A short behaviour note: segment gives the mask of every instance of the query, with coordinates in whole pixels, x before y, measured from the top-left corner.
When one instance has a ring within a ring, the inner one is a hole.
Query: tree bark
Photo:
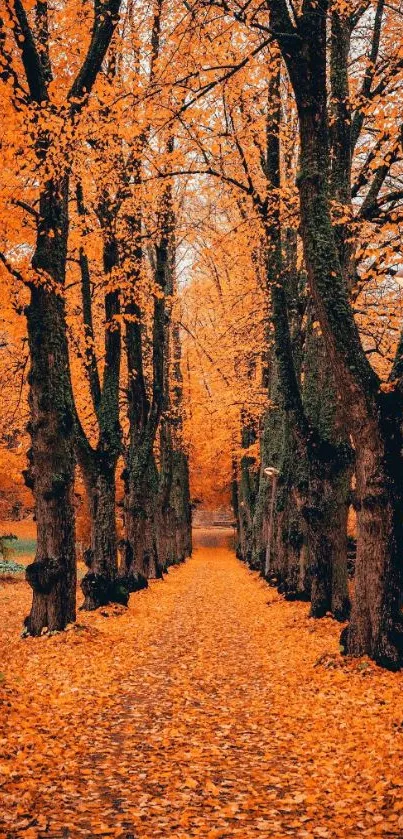
[[[311,559],[309,571],[312,582],[311,599],[311,617],[320,618],[329,613],[338,620],[345,621],[349,614],[350,606],[347,584],[347,514],[345,477],[342,470],[340,475],[332,475],[328,478],[320,477],[317,482],[311,481],[309,500],[310,505],[306,507],[303,513],[308,525],[308,537],[309,555]]]
[[[183,380],[181,368],[181,342],[178,322],[174,322],[171,326],[172,336],[172,393],[171,397],[172,411],[171,429],[172,433],[172,475],[170,503],[174,511],[177,560],[181,562],[192,554],[192,511],[190,493],[190,481],[188,456],[184,448],[183,437]]]
[[[128,592],[122,581],[118,580],[116,513],[116,495],[115,466],[105,467],[98,463],[93,463],[93,468],[86,471],[84,477],[89,504],[91,523],[91,546],[85,553],[85,561],[89,569],[82,581],[81,586],[85,599],[80,609],[89,610],[94,610],[111,602],[127,605],[128,599]]]
[[[136,212],[127,222],[133,233],[131,266],[132,292],[133,298],[125,305],[125,314],[129,316],[126,323],[126,348],[127,354],[129,439],[125,456],[125,498],[126,554],[121,573],[128,577],[130,586],[136,585],[137,578],[162,577],[162,566],[158,556],[157,528],[159,483],[154,456],[154,446],[164,406],[165,396],[165,362],[166,340],[167,296],[171,287],[171,265],[169,255],[172,219],[171,192],[169,186],[163,197],[159,215],[161,237],[155,248],[154,277],[158,290],[154,295],[154,309],[152,333],[152,368],[151,399],[148,395],[143,365],[143,332],[141,322],[141,312],[135,297],[143,255],[141,244],[141,206],[137,207]],[[136,183],[141,184],[141,160],[136,160]],[[136,268],[133,274],[133,262]]]
[[[174,511],[175,521],[176,559],[180,563],[192,554],[192,516],[190,494],[189,465],[187,454],[180,449],[174,452],[173,459],[173,476],[171,493],[172,505]]]
[[[349,605],[347,567],[347,516],[353,467],[353,458],[346,457],[343,462],[343,451],[347,452],[349,448],[341,417],[337,389],[321,335],[314,323],[315,315],[312,306],[308,304],[305,345],[303,401],[305,414],[323,440],[328,442],[330,458],[326,465],[314,460],[308,467],[311,477],[310,495],[308,504],[310,511],[308,526],[311,530],[311,555],[314,563],[311,568],[312,582],[312,617],[321,617],[329,611],[338,620],[345,620],[349,614]],[[317,548],[317,557],[313,548],[315,544]],[[341,457],[337,457],[338,446]]]
[[[149,451],[141,458],[142,452],[137,451],[132,460],[129,468],[125,468],[125,505],[124,510],[125,518],[126,544],[124,558],[119,572],[130,592],[146,587],[148,578],[162,578],[162,568],[158,558],[157,525],[156,520],[157,510],[158,476],[153,456]]]
[[[350,623],[342,635],[341,641],[346,653],[357,656],[368,654],[380,664],[395,670],[403,665],[403,626],[400,606],[403,587],[402,570],[403,540],[403,492],[401,452],[403,443],[401,433],[402,402],[396,394],[387,394],[393,399],[385,398],[385,405],[381,404],[377,421],[368,422],[365,439],[357,443],[356,491],[358,500],[357,519],[357,551],[355,571],[355,592]]]
[[[239,513],[239,538],[238,547],[240,558],[252,567],[256,567],[253,560],[253,520],[258,487],[258,475],[256,471],[256,459],[247,454],[241,456],[240,467],[240,477],[238,493]],[[244,410],[241,417],[241,444],[243,449],[248,449],[256,440],[256,430],[254,421]]]
[[[75,535],[73,497],[74,473],[73,432],[73,412],[64,304],[62,293],[65,271],[68,228],[67,208],[68,182],[65,177],[60,182],[48,181],[40,199],[40,216],[36,249],[32,263],[35,270],[45,272],[48,279],[43,285],[32,285],[30,303],[26,310],[31,363],[29,378],[30,390],[29,394],[30,420],[28,428],[31,437],[30,466],[25,475],[27,484],[34,492],[38,539],[35,561],[27,568],[26,577],[33,590],[32,608],[25,622],[28,634],[40,635],[43,629],[60,630],[76,618],[76,601]]]
[[[165,415],[162,419],[160,429],[160,465],[157,520],[157,534],[158,554],[161,567],[164,571],[171,565],[175,564],[178,560],[176,550],[176,526],[174,510],[172,504],[172,494],[174,459],[171,420],[169,413],[170,403],[169,383],[170,361],[170,319],[166,326],[166,341],[164,385],[165,397]]]

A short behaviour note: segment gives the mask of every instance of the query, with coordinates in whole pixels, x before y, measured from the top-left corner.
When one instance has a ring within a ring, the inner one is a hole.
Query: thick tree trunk
[[[171,502],[171,495],[173,476],[173,450],[171,422],[171,418],[168,413],[170,402],[169,375],[170,369],[170,318],[166,324],[166,332],[164,362],[164,398],[167,415],[162,418],[160,426],[160,462],[158,496],[156,503],[156,518],[157,548],[160,565],[163,572],[167,570],[168,566],[174,564],[176,560],[175,521],[174,512]]]
[[[173,476],[171,492],[171,504],[174,511],[175,536],[176,550],[176,562],[182,562],[192,554],[192,516],[190,496],[189,467],[187,456],[185,452],[179,450],[173,452]]]
[[[270,558],[271,572],[269,578],[277,587],[280,593],[285,594],[288,590],[289,543],[288,540],[289,533],[288,522],[288,504],[289,498],[287,494],[287,498],[280,501],[277,507],[276,524],[275,539],[273,545],[273,551]]]
[[[253,525],[253,550],[252,563],[255,568],[259,568],[262,575],[266,576],[266,562],[268,550],[270,510],[270,487],[269,483],[262,473],[264,467],[262,464],[257,497]],[[271,565],[269,561],[269,573],[271,573]],[[274,524],[276,517],[274,514]]]
[[[31,413],[30,430],[32,444],[27,482],[33,488],[38,530],[38,544],[35,562],[27,568],[27,578],[34,591],[32,610],[26,621],[27,632],[37,635],[46,627],[50,630],[61,629],[75,617],[76,581],[73,493],[74,465],[73,447],[75,416],[70,374],[64,303],[63,299],[67,256],[69,179],[67,173],[70,163],[66,160],[66,169],[55,170],[56,157],[51,153],[55,130],[44,120],[37,120],[38,108],[50,105],[49,83],[53,80],[49,50],[49,30],[46,3],[38,4],[34,31],[22,3],[15,6],[14,34],[17,48],[20,52],[28,89],[25,99],[32,112],[32,120],[38,130],[36,137],[37,175],[40,179],[39,212],[37,216],[36,246],[32,261],[33,272],[37,272],[31,283],[31,300],[27,310],[28,335],[31,358],[29,405]],[[120,0],[111,0],[105,4],[95,4],[95,14],[90,41],[83,63],[66,91],[67,95],[63,109],[67,133],[82,111],[100,70],[119,18]]]
[[[350,608],[347,583],[347,510],[344,474],[340,477],[335,475],[327,479],[320,478],[316,481],[311,480],[309,502],[303,513],[307,526],[307,538],[311,560],[310,573],[312,583],[311,598],[311,617],[320,618],[330,613],[337,619],[343,621],[348,617]]]
[[[300,510],[295,500],[295,491],[289,486],[280,483],[277,505],[276,522],[276,530],[270,580],[277,585],[278,590],[289,600],[308,600],[310,596],[310,579],[306,562],[305,543],[306,538],[303,531],[303,523]]]
[[[176,538],[175,521],[174,511],[170,505],[166,507],[162,507],[158,510],[156,515],[157,533],[157,544],[158,558],[162,573],[165,573],[169,567],[178,563]]]
[[[152,455],[142,459],[132,458],[130,465],[125,471],[125,517],[126,543],[124,559],[120,570],[120,574],[129,590],[134,591],[146,587],[148,579],[162,578],[162,569],[158,555],[157,530],[157,507],[158,477],[153,457]]]
[[[285,583],[286,587],[285,591],[286,599],[293,600],[309,600],[311,592],[311,578],[305,560],[305,552],[304,552],[306,537],[303,531],[303,524],[300,513],[294,499],[294,493],[290,491],[288,499],[287,521],[286,540],[286,566]]]
[[[243,485],[240,492],[241,499],[239,506],[239,528],[238,551],[238,555],[240,559],[252,567],[253,563],[253,552],[252,548],[253,542],[253,512],[249,505],[249,496],[244,493],[245,486]]]
[[[277,514],[279,518],[278,550],[279,554],[279,571],[280,589],[285,595],[287,599],[298,599],[305,600],[309,598],[310,590],[310,583],[303,560],[304,556],[302,551],[306,537],[304,523],[298,502],[301,482],[306,480],[307,465],[306,456],[301,458],[301,453],[296,445],[295,432],[290,416],[283,412],[283,437],[281,459],[281,471],[278,483],[277,502]]]
[[[304,365],[305,369],[303,400],[306,416],[321,436],[325,458],[323,464],[314,457],[308,467],[308,506],[312,509],[307,518],[308,539],[312,561],[311,569],[312,581],[312,604],[311,613],[313,617],[321,617],[329,611],[337,620],[345,620],[349,613],[349,603],[347,583],[347,513],[353,467],[352,458],[338,458],[336,453],[339,446],[347,452],[349,447],[346,433],[340,414],[340,406],[333,374],[321,335],[312,325],[316,317],[309,303],[306,330],[305,353]],[[330,454],[326,459],[326,442]]]
[[[156,532],[155,500],[143,484],[143,492],[133,488],[128,494],[125,512],[127,544],[123,570],[124,578],[130,591],[145,587],[145,580],[152,578],[161,578],[162,570],[158,561],[158,552]]]
[[[237,459],[234,455],[232,458],[232,468],[231,491],[231,505],[236,525],[235,538],[235,542],[234,547],[236,555],[239,559],[242,559],[240,540],[241,536],[240,527],[240,518],[239,495],[239,487],[238,464]]]
[[[174,412],[163,417],[160,436],[160,463],[159,492],[157,502],[157,513],[158,553],[160,566],[164,571],[168,566],[183,562],[192,551],[191,513],[188,459],[186,453],[181,449],[182,441],[181,431],[182,421],[181,413],[182,407],[182,388],[178,373],[174,368],[176,384],[175,393],[175,408]],[[170,405],[169,382],[169,354],[167,360],[166,384],[167,404]],[[180,398],[177,396],[180,389]]]
[[[115,467],[103,468],[96,463],[92,472],[85,475],[85,480],[89,502],[91,521],[91,545],[85,556],[85,561],[89,569],[82,581],[81,586],[85,599],[80,609],[89,610],[94,610],[111,602],[127,605],[128,599],[128,592],[118,577],[116,514],[116,494]]]
[[[348,561],[347,548],[348,544],[347,531],[350,489],[348,480],[347,487],[345,473],[336,482],[332,489],[335,500],[333,507],[333,514],[330,526],[332,549],[332,577],[330,610],[335,620],[344,621],[350,616],[351,605],[348,587],[348,574],[347,565]]]
[[[400,425],[401,421],[402,406],[398,405],[396,411],[388,411],[389,417],[379,417],[378,421],[382,428],[384,439],[380,435],[378,424],[374,422],[370,428],[370,433],[357,450],[357,554],[355,572],[355,592],[350,623],[342,635],[341,641],[346,653],[357,656],[368,654],[381,665],[394,669],[401,667],[403,660],[403,624],[400,606],[403,587],[403,490],[401,452],[402,442]]]
[[[282,287],[276,286],[272,292],[276,347],[283,402],[291,433],[286,438],[285,450],[293,453],[293,459],[298,462],[293,480],[296,495],[305,524],[305,534],[309,555],[309,569],[304,590],[308,591],[311,583],[312,616],[320,617],[332,610],[333,563],[337,566],[339,579],[342,568],[346,569],[345,588],[347,584],[347,543],[335,536],[335,521],[338,525],[342,519],[337,507],[340,502],[344,508],[345,500],[340,497],[340,487],[345,485],[347,500],[348,486],[344,479],[350,468],[350,457],[349,446],[332,438],[334,406],[332,400],[323,399],[326,423],[322,419],[316,405],[309,405],[309,398],[304,399],[316,424],[312,425],[306,414],[297,379],[289,326],[286,296]],[[320,363],[313,371],[309,371],[309,377],[315,388],[320,385],[323,368]],[[279,572],[281,590],[287,592],[287,564]],[[322,437],[321,430],[327,430],[327,435]],[[294,570],[293,578],[301,580]],[[287,533],[288,521],[283,526]],[[343,608],[343,614],[338,617],[347,616]]]
[[[27,314],[31,359],[29,404],[31,417],[29,424],[32,446],[29,453],[30,467],[26,474],[26,482],[34,491],[38,539],[35,562],[27,567],[26,578],[33,590],[33,599],[30,613],[26,620],[28,634],[39,635],[46,626],[51,631],[63,629],[67,623],[75,620],[76,608],[76,576],[74,510],[73,504],[74,464],[72,433],[73,429],[72,413],[66,398],[69,378],[68,361],[63,302],[61,298],[41,288],[34,288]]]
[[[266,411],[263,421],[263,431],[260,443],[260,451],[261,465],[258,488],[255,505],[253,525],[253,567],[258,568],[265,577],[272,576],[276,540],[277,496],[274,500],[271,544],[268,549],[271,513],[272,491],[272,481],[263,473],[266,467],[280,468],[283,448],[284,428],[284,416],[278,404],[279,393],[276,372],[276,365],[270,357],[270,364],[267,374],[269,380],[269,397],[272,403]],[[269,575],[266,574],[266,566],[269,566]]]
[[[401,452],[397,441],[401,441],[400,419],[392,412],[381,418],[382,394],[374,395],[372,375],[366,373],[361,357],[361,348],[357,348],[353,358],[344,360],[342,348],[337,345],[343,337],[344,317],[344,301],[340,313],[340,324],[327,322],[328,314],[323,311],[323,300],[317,297],[324,326],[330,329],[329,348],[345,410],[345,419],[354,443],[356,454],[357,496],[359,509],[357,519],[358,530],[355,593],[349,630],[343,634],[343,644],[347,653],[354,655],[368,654],[382,665],[397,669],[402,663],[401,620],[398,605],[402,583],[401,574],[403,543],[401,523],[402,519],[402,495],[401,478],[395,474],[396,464],[401,468]],[[318,201],[316,183],[312,179],[309,184],[300,185],[301,202],[304,206],[303,219],[303,231],[312,284],[316,294],[323,293],[319,285],[322,280],[325,254],[336,254],[328,206],[322,193]],[[356,384],[355,371],[359,380],[367,378],[367,392]],[[349,338],[346,334],[345,345],[349,346]],[[340,334],[334,339],[340,325]]]
[[[28,634],[38,635],[47,627],[49,631],[60,630],[76,618],[76,576],[74,510],[73,503],[74,467],[73,438],[74,424],[64,304],[62,289],[65,273],[68,224],[67,219],[68,182],[66,178],[58,184],[50,181],[40,199],[37,246],[33,259],[33,268],[44,273],[43,284],[32,286],[30,303],[26,310],[31,363],[29,378],[30,433],[32,444],[29,454],[30,466],[25,475],[27,484],[33,489],[38,537],[35,561],[27,568],[26,577],[33,590],[33,599],[31,611],[25,622]]]

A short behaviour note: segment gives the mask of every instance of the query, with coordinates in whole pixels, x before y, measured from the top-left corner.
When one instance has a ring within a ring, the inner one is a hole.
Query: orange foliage
[[[255,202],[267,198],[267,183],[261,163],[266,147],[267,115],[273,105],[268,94],[270,78],[278,64],[278,52],[263,39],[268,14],[259,3],[249,3],[246,17],[224,14],[237,4],[203,4],[199,12],[174,3],[161,3],[161,34],[158,52],[153,58],[151,38],[157,4],[125,3],[109,54],[110,72],[100,74],[80,121],[71,121],[64,112],[66,91],[86,52],[92,24],[91,4],[76,1],[49,6],[49,46],[54,78],[49,87],[51,102],[36,110],[14,95],[12,75],[0,89],[4,118],[2,128],[2,183],[0,193],[0,251],[27,280],[35,233],[35,211],[38,194],[38,161],[34,150],[38,130],[49,129],[53,144],[47,166],[61,167],[68,160],[71,171],[70,232],[66,295],[73,383],[80,417],[93,442],[97,433],[82,361],[86,346],[80,308],[77,257],[84,244],[91,270],[97,358],[102,372],[103,358],[105,277],[102,268],[102,240],[96,209],[101,194],[116,196],[126,175],[122,160],[140,165],[143,182],[125,189],[115,215],[116,234],[124,239],[123,219],[142,204],[142,245],[145,256],[156,232],[157,214],[167,168],[178,174],[174,188],[177,223],[183,333],[189,402],[185,434],[191,457],[193,494],[211,505],[228,499],[232,462],[239,452],[241,411],[245,403],[257,419],[264,410],[258,357],[265,349],[264,322],[269,308],[257,267],[261,230]],[[378,371],[386,380],[401,326],[403,307],[399,275],[402,210],[400,198],[388,199],[400,186],[402,165],[399,152],[402,67],[398,10],[386,5],[381,36],[381,60],[373,69],[368,59],[376,1],[372,0],[353,36],[349,81],[352,107],[362,110],[364,126],[353,159],[353,178],[364,185],[355,193],[353,206],[334,205],[334,215],[339,224],[349,221],[355,241],[359,284],[354,305],[365,348]],[[283,225],[298,229],[298,204],[295,179],[298,163],[297,124],[290,86],[283,68],[281,76],[281,109],[282,180],[280,198]],[[7,386],[14,408],[19,391],[9,373],[20,358],[25,329],[22,312],[28,296],[24,284],[0,265],[1,298],[7,334]],[[377,219],[362,218],[360,212],[370,178],[386,163],[390,168],[379,194]],[[13,38],[9,12],[4,15],[5,51],[1,67],[11,63],[19,80],[23,78],[21,58]],[[146,258],[136,293],[144,322],[149,325],[153,288]],[[77,215],[73,191],[80,180],[88,212],[84,223]],[[0,487],[10,493],[1,464],[8,462],[7,439],[0,433]],[[128,289],[124,271],[116,271],[110,281],[125,298]],[[26,412],[26,389],[23,384],[17,425],[25,448],[27,442],[20,419]],[[364,73],[373,73],[374,96],[362,98]],[[343,15],[360,5],[339,0],[332,8]],[[167,159],[166,140],[171,133],[175,140],[174,152]],[[33,26],[35,3],[24,4]],[[22,488],[16,492],[26,505],[30,501]],[[0,381],[3,386],[2,359],[0,355]]]
[[[184,386],[186,415],[184,434],[189,449],[192,494],[208,508],[229,502],[232,464],[240,455],[241,413],[246,409],[259,420],[268,399],[262,380],[265,310],[264,280],[253,259],[254,233],[230,193],[214,191],[207,184],[204,202],[205,219],[194,236],[191,263],[188,269],[189,280],[181,290]]]

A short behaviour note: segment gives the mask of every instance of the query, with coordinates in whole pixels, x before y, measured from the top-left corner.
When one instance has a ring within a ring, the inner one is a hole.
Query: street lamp
[[[271,466],[263,469],[264,474],[272,483],[272,488],[270,504],[269,521],[269,525],[266,549],[265,562],[265,577],[267,578],[269,574],[270,568],[271,544],[273,535],[274,523],[274,507],[278,477],[280,473],[279,470]]]

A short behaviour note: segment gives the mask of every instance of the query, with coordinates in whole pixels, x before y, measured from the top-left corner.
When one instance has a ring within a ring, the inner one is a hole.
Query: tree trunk
[[[178,563],[175,524],[175,516],[172,508],[169,504],[167,507],[162,507],[158,510],[156,519],[157,525],[157,544],[158,558],[162,573],[165,573],[169,567]]]
[[[190,496],[189,471],[188,459],[185,452],[179,450],[173,452],[173,476],[171,492],[171,502],[174,513],[176,552],[176,562],[182,562],[192,554],[192,516]]]
[[[285,583],[286,587],[285,591],[286,599],[291,600],[301,600],[305,601],[310,599],[311,591],[311,578],[305,561],[305,551],[304,551],[306,539],[303,529],[303,524],[300,513],[294,499],[294,492],[290,490],[287,502],[287,529],[285,533],[286,542]]]
[[[381,437],[378,423],[372,423],[369,428],[370,432],[357,450],[357,553],[355,573],[355,593],[349,626],[343,632],[341,641],[346,653],[357,656],[368,654],[381,665],[397,670],[403,663],[403,629],[400,605],[403,587],[402,570],[403,544],[403,491],[401,453],[402,443],[400,423],[403,406],[396,404],[394,410],[388,411],[377,418],[383,433]]]
[[[73,434],[73,412],[64,304],[62,288],[64,282],[68,231],[67,210],[68,183],[66,178],[59,183],[49,181],[40,199],[37,246],[32,262],[33,268],[44,273],[43,285],[31,285],[31,299],[26,311],[31,362],[29,377],[30,391],[29,395],[30,419],[28,427],[32,443],[29,455],[30,466],[25,474],[27,485],[33,488],[38,537],[35,561],[27,567],[26,578],[33,590],[33,599],[30,613],[25,622],[28,634],[38,635],[47,627],[50,631],[61,630],[70,622],[75,620],[76,606],[75,532],[73,498],[74,471]]]
[[[270,570],[269,577],[272,572],[273,555],[275,550],[275,540],[277,509],[277,503],[274,504],[273,538],[271,540],[271,556],[267,557],[272,486],[271,482],[264,473],[265,467],[273,467],[279,469],[282,455],[284,431],[284,416],[278,404],[279,393],[275,362],[270,356],[270,363],[267,375],[269,379],[269,397],[272,403],[266,410],[263,421],[263,431],[260,443],[260,451],[261,465],[258,490],[256,498],[253,526],[253,566],[260,569],[261,573],[267,577],[266,570],[266,558],[269,558]]]
[[[322,288],[325,260],[337,269],[337,260],[328,204],[317,182],[312,179],[300,183],[301,203],[303,207],[303,234],[311,282],[324,328],[327,332],[329,353],[333,364],[339,391],[343,398],[345,421],[353,440],[356,453],[356,465],[358,510],[357,521],[358,530],[355,593],[349,630],[343,633],[343,644],[347,653],[354,655],[368,654],[379,663],[394,669],[401,666],[402,658],[401,631],[401,619],[398,607],[401,585],[401,560],[403,548],[402,519],[402,493],[401,477],[396,473],[401,467],[401,432],[398,411],[382,410],[382,403],[386,406],[387,400],[374,393],[374,374],[365,368],[361,347],[351,342],[348,334],[344,334],[346,325],[345,302],[335,295],[334,312],[340,302],[340,322],[329,322],[329,315],[322,297],[326,292]],[[348,359],[343,348],[348,349]]]
[[[234,545],[236,556],[240,559],[242,559],[240,540],[241,536],[240,529],[240,518],[239,495],[239,488],[238,465],[237,458],[233,454],[232,459],[231,482],[231,505],[236,525],[235,538],[235,545]]]
[[[158,556],[156,511],[157,506],[158,476],[152,454],[141,460],[142,453],[138,452],[139,457],[133,458],[129,469],[125,469],[125,513],[126,545],[124,558],[120,572],[130,592],[146,587],[148,578],[162,578],[162,569]]]
[[[331,534],[332,550],[332,577],[330,610],[335,620],[344,621],[349,617],[351,609],[350,598],[348,588],[348,573],[347,566],[348,560],[347,549],[348,543],[347,530],[350,490],[349,483],[350,472],[347,470],[348,481],[346,486],[346,474],[342,475],[332,488],[336,501],[332,504],[333,514],[329,529]]]
[[[315,314],[310,301],[308,308],[305,345],[303,403],[306,416],[321,436],[324,462],[317,461],[314,449],[312,461],[308,466],[308,506],[312,510],[307,519],[308,539],[313,562],[311,566],[312,584],[312,617],[321,617],[330,611],[337,620],[345,620],[349,614],[349,602],[347,582],[347,513],[354,459],[338,457],[337,448],[347,453],[349,447],[347,435],[343,425],[334,377],[320,332],[314,326]]]
[[[85,599],[80,609],[89,610],[94,610],[111,602],[127,605],[128,599],[128,592],[118,577],[117,546],[116,515],[116,494],[115,467],[103,468],[97,463],[91,473],[85,475],[85,480],[89,502],[91,521],[91,548],[86,552],[85,560],[89,569],[82,581],[81,586]]]
[[[255,567],[253,563],[253,520],[258,487],[258,476],[256,472],[256,458],[245,453],[241,458],[240,465],[240,478],[238,494],[239,508],[239,547],[240,558],[250,566]],[[244,410],[241,417],[241,444],[243,449],[248,449],[256,440],[256,429],[254,419]]]
[[[303,512],[307,525],[307,537],[311,561],[310,574],[312,582],[311,599],[311,617],[320,618],[330,613],[337,619],[343,621],[348,617],[350,609],[347,582],[347,511],[345,477],[342,472],[341,476],[333,475],[327,478],[320,477],[310,482],[309,502]]]
[[[35,32],[21,2],[15,7],[14,36],[24,70],[28,89],[24,99],[31,110],[40,191],[35,250],[32,261],[33,272],[38,272],[30,284],[31,298],[27,311],[28,336],[31,358],[29,405],[31,413],[29,428],[32,444],[27,482],[34,492],[38,534],[38,541],[35,562],[28,567],[26,574],[34,593],[31,612],[26,621],[27,632],[38,636],[46,626],[50,630],[61,629],[75,618],[76,584],[74,512],[73,504],[75,411],[70,376],[64,300],[68,231],[69,162],[60,170],[55,169],[55,156],[50,154],[55,132],[46,119],[37,121],[38,108],[50,106],[49,84],[52,80],[52,70],[49,52],[49,33],[46,3],[37,4]],[[90,41],[83,63],[68,88],[63,112],[66,119],[66,129],[77,121],[97,78],[119,18],[120,0],[111,0],[105,4],[95,4],[95,14]]]

